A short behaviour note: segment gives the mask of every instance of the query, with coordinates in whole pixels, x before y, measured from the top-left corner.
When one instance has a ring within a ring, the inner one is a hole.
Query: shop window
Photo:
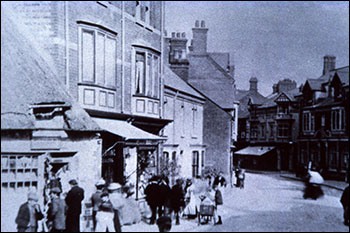
[[[1,178],[2,188],[10,188],[15,190],[18,188],[28,187],[27,188],[33,187],[37,188],[39,179],[39,164],[38,159],[39,159],[37,154],[33,155],[31,154],[17,155],[1,154]]]

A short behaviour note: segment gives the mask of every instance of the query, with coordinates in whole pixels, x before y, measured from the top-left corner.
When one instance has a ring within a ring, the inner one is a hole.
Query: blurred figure
[[[348,226],[349,226],[349,187],[350,186],[346,187],[343,193],[340,201],[341,201],[343,207],[344,213],[344,224]]]
[[[114,224],[114,213],[113,206],[109,198],[109,194],[105,192],[100,195],[101,200],[99,204],[98,205],[98,210],[96,214],[96,227],[95,232],[106,232],[108,229],[108,232],[116,232]]]
[[[112,204],[114,212],[114,227],[116,232],[121,232],[122,221],[122,217],[121,212],[122,214],[122,209],[126,206],[124,197],[122,195],[122,186],[118,183],[112,183],[108,186],[109,198]]]
[[[320,197],[324,195],[324,194],[320,186],[324,181],[321,175],[317,172],[309,169],[308,171],[308,175],[306,178],[305,184],[304,195],[303,194],[304,199],[310,198],[314,200],[316,200]]]
[[[157,223],[159,231],[160,232],[169,232],[171,229],[172,224],[171,222],[171,218],[167,216],[162,216],[158,218]]]
[[[96,216],[98,209],[99,211],[99,206],[101,202],[101,196],[106,183],[104,180],[104,179],[101,178],[95,185],[96,187],[96,192],[92,194],[91,199],[92,206],[93,210],[92,214],[93,224],[93,229],[97,228],[96,227]]]
[[[159,180],[159,183],[158,181],[160,195],[159,196],[158,213],[159,217],[165,214],[168,214],[168,211],[167,211],[170,204],[169,205],[170,199],[170,194],[171,190],[168,182],[169,182],[168,176],[162,175]]]
[[[39,204],[37,204],[38,200],[38,195],[34,192],[29,192],[28,195],[28,201],[20,206],[17,216],[15,221],[17,225],[18,232],[37,232],[38,226],[38,221],[42,219],[43,219],[44,216],[41,211]]]
[[[64,232],[66,228],[66,219],[67,207],[65,201],[60,198],[61,189],[59,187],[55,187],[51,189],[51,203],[49,204],[48,215],[48,222],[51,229],[51,232]]]
[[[176,184],[172,187],[171,192],[171,207],[174,212],[176,220],[176,225],[179,225],[180,223],[179,217],[179,213],[182,207],[184,207],[185,204],[184,199],[184,191],[182,187],[183,183],[182,179],[177,179],[176,182]]]
[[[68,209],[66,219],[66,230],[69,232],[80,232],[80,224],[81,204],[82,200],[83,202],[84,196],[84,190],[78,186],[77,180],[73,179],[69,181],[71,188],[71,189],[68,193],[65,199]]]

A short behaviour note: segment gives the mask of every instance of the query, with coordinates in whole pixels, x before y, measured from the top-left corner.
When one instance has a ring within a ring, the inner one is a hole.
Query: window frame
[[[345,131],[345,109],[342,107],[333,107],[331,111],[331,130],[334,131]],[[336,122],[335,120],[336,118]]]
[[[79,82],[83,84],[88,84],[100,87],[109,89],[116,90],[117,86],[118,71],[117,66],[117,60],[118,40],[117,33],[109,31],[98,25],[91,25],[83,23],[79,23],[78,27],[79,35],[79,48],[78,52],[79,60]],[[93,81],[84,80],[84,69],[83,65],[84,61],[84,57],[83,50],[84,50],[83,39],[84,32],[88,33],[92,33],[93,39]],[[110,80],[112,84],[108,82],[109,78],[106,76],[107,74],[106,58],[108,49],[106,44],[108,39],[114,40],[114,78]],[[98,35],[103,35],[104,41],[103,60],[103,77],[104,83],[99,83],[97,76],[97,67],[98,63],[97,58],[98,56],[97,51]]]

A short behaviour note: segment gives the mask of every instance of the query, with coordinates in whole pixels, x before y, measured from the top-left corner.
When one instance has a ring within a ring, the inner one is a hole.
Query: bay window
[[[116,37],[111,33],[107,32],[102,29],[98,27],[90,27],[86,26],[81,28],[81,81],[84,83],[89,83],[112,88],[116,88]]]

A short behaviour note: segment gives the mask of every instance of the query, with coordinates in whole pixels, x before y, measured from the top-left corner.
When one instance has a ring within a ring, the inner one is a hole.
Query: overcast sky
[[[236,67],[235,76],[237,87],[241,89],[249,89],[249,77],[257,77],[259,81],[258,86],[260,93],[266,96],[272,92],[272,85],[282,79],[287,78],[295,80],[298,86],[308,78],[317,78],[322,74],[323,64],[323,56],[327,54],[336,56],[336,67],[349,66],[349,2],[240,2],[218,1],[214,2],[178,1],[166,1],[165,5],[166,13],[166,28],[168,35],[172,32],[186,32],[189,45],[195,20],[205,20],[208,28],[208,52],[230,52],[231,61]]]

